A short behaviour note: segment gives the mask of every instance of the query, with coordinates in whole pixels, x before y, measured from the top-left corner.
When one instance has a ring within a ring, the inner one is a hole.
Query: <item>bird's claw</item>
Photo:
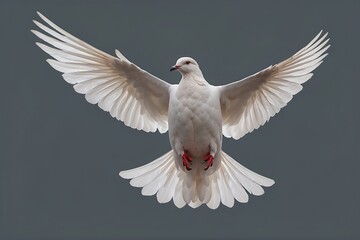
[[[191,169],[191,164],[192,160],[190,156],[185,152],[184,152],[182,156],[183,166],[185,166],[188,171],[192,170]]]
[[[204,161],[207,162],[206,167],[204,169],[205,171],[209,169],[209,167],[212,167],[213,166],[213,162],[214,158],[210,153],[208,153],[205,158]]]

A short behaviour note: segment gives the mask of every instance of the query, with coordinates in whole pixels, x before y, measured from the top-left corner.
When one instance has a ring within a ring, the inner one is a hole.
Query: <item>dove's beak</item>
[[[170,70],[171,71],[173,71],[179,69],[180,66],[175,65],[171,67]]]

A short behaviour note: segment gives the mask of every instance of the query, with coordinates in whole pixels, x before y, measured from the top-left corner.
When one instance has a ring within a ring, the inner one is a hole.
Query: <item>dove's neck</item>
[[[182,73],[182,77],[181,82],[188,83],[192,82],[193,83],[197,83],[199,85],[209,85],[209,83],[205,80],[203,75],[200,69],[198,71],[194,71],[186,73]]]

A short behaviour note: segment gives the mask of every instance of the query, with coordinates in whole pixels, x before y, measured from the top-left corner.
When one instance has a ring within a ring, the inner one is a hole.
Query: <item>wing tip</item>
[[[46,63],[47,62],[52,66],[53,63],[58,61],[55,60],[53,59],[48,58],[50,59],[46,59]]]
[[[120,171],[119,174],[120,177],[125,179],[130,179],[128,178],[127,178],[126,173],[126,171]]]
[[[271,185],[268,186],[272,186],[276,183],[275,180],[271,179]]]
[[[35,42],[35,46],[36,45],[40,48],[42,49],[42,45],[45,45],[39,42]]]
[[[329,33],[330,32],[324,32],[324,31],[322,28],[319,33],[316,35],[317,37],[321,36],[325,37],[324,36],[326,37]]]
[[[47,19],[43,14],[38,11],[36,11],[36,12],[40,18],[44,19],[42,20]]]
[[[274,185],[275,183],[276,182],[272,179],[269,178],[263,177],[266,178],[266,183],[264,182],[263,181],[261,185],[265,187],[270,187]]]
[[[35,42],[36,45],[42,49],[43,49],[43,46],[47,46],[43,43],[39,42]]]
[[[116,55],[119,59],[128,63],[132,63],[117,49],[115,49],[115,53]]]
[[[323,30],[322,28],[317,35],[318,36],[320,36],[322,34]]]

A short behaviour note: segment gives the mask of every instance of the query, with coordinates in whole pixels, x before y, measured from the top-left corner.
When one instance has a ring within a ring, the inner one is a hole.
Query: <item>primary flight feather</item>
[[[42,31],[32,30],[33,33],[47,44],[35,43],[43,50],[55,59],[46,60],[55,69],[63,73],[63,77],[68,83],[73,84],[75,91],[84,95],[87,101],[98,106],[131,127],[140,130],[164,133],[168,131],[172,149],[161,157],[141,167],[120,172],[121,177],[129,179],[132,186],[141,187],[143,195],[155,195],[160,203],[165,203],[173,199],[174,204],[180,208],[187,204],[194,208],[204,204],[215,210],[221,203],[229,207],[234,206],[234,200],[245,203],[249,200],[248,193],[261,196],[264,192],[263,187],[268,187],[274,184],[273,180],[255,173],[241,165],[222,150],[222,135],[238,139],[264,124],[292,99],[292,97],[302,89],[301,85],[312,77],[312,71],[320,65],[329,47],[327,36],[320,33],[306,46],[291,57],[280,63],[271,66],[255,74],[238,81],[222,86],[212,86],[205,80],[197,62],[189,57],[181,57],[171,69],[179,71],[183,75],[179,84],[171,85],[142,69],[127,59],[117,49],[115,57],[99,50],[68,33],[53,23],[44,16],[37,13],[46,25],[37,21],[33,21]]]

